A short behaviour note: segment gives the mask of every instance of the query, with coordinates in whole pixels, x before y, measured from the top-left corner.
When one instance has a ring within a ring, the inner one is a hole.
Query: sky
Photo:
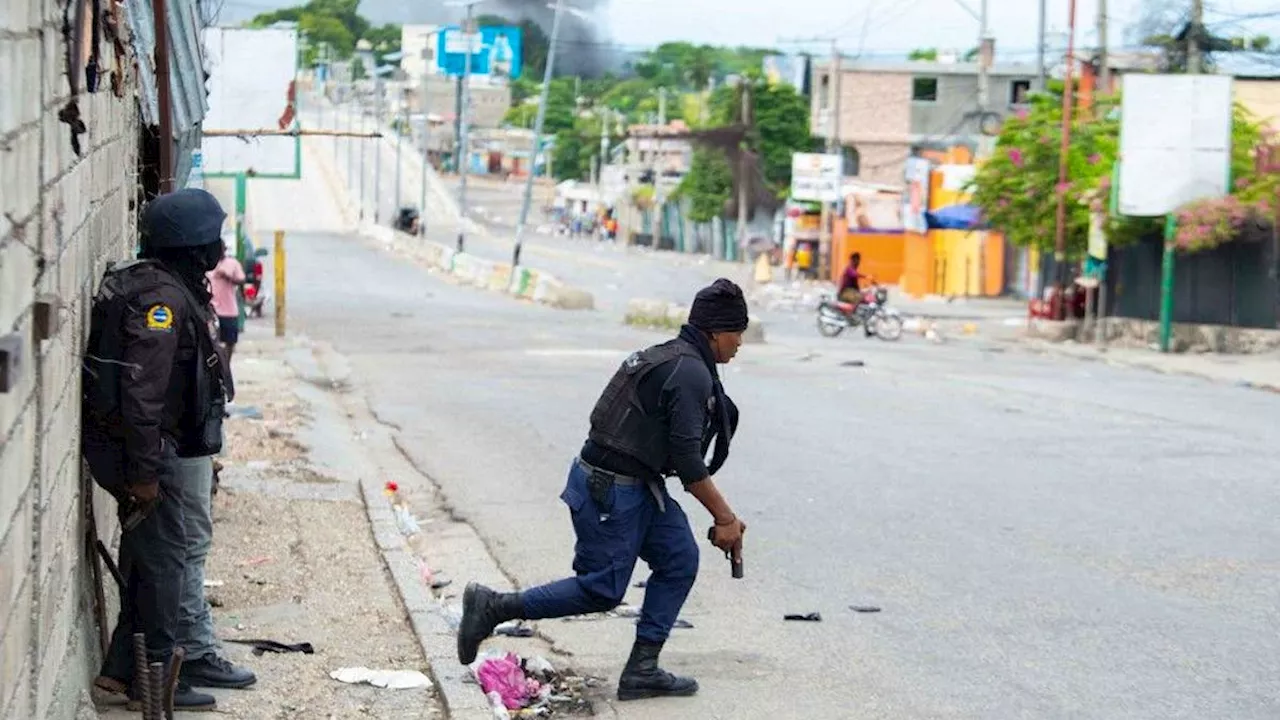
[[[573,42],[636,51],[665,41],[680,40],[721,45],[752,45],[829,53],[829,41],[796,44],[793,39],[835,35],[845,55],[896,60],[914,48],[931,47],[964,51],[976,45],[980,27],[965,5],[977,11],[982,0],[576,0],[565,0],[569,5],[596,6],[596,24],[602,36],[592,41],[569,41],[564,49],[572,52]],[[997,41],[997,61],[1035,61],[1038,0],[988,0],[991,30]],[[1271,34],[1280,45],[1280,4],[1275,0],[1205,0],[1208,22],[1220,35]],[[439,0],[363,0],[360,11],[375,22],[439,22],[451,11]],[[1126,32],[1140,16],[1144,3],[1153,2],[1189,7],[1191,0],[1109,0],[1109,47],[1119,51],[1134,44]],[[1061,54],[1065,48],[1069,0],[1047,0],[1048,46]],[[236,22],[268,8],[296,4],[303,0],[225,0],[222,22]],[[1078,46],[1092,48],[1098,42],[1095,30],[1098,0],[1077,0]],[[486,12],[483,1],[475,11]],[[1263,18],[1248,17],[1254,14],[1271,15]]]

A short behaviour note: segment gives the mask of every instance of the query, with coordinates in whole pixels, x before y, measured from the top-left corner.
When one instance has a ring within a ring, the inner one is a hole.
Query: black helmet
[[[215,197],[203,189],[187,188],[156,197],[145,209],[142,218],[143,249],[150,250],[203,246],[221,241],[221,231],[226,215]]]

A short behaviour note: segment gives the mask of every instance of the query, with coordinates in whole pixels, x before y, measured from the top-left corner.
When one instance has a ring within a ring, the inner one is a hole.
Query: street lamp
[[[456,249],[459,253],[465,250],[465,233],[469,215],[467,204],[467,163],[470,115],[470,79],[473,55],[475,51],[473,43],[476,29],[473,25],[474,6],[484,0],[459,0],[445,5],[455,7],[461,6],[467,8],[462,32],[466,45],[461,93],[461,108],[458,138],[459,144],[459,203],[461,216],[458,232]]]
[[[513,253],[513,269],[519,266],[523,238],[530,209],[536,160],[542,141],[542,136],[557,45],[562,11],[567,11],[581,19],[589,20],[589,16],[581,11],[564,4],[564,0],[556,0],[554,5],[548,4],[547,7],[555,10],[538,110],[535,121],[534,136],[528,174],[526,178],[520,213],[517,225]]]

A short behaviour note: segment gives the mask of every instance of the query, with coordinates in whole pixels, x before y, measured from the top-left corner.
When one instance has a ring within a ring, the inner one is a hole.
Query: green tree
[[[701,223],[709,222],[714,218],[722,215],[733,190],[733,174],[723,152],[710,148],[700,148],[694,152],[690,170],[682,181],[678,193],[690,199],[690,220]]]
[[[937,48],[918,48],[911,51],[907,57],[908,61],[914,61],[933,62],[937,61],[938,54]]]
[[[306,39],[306,52],[304,56],[304,64],[313,66],[319,44],[326,44],[338,58],[349,58],[355,47],[356,40],[344,24],[335,18],[309,13],[302,13],[297,21],[299,29]]]

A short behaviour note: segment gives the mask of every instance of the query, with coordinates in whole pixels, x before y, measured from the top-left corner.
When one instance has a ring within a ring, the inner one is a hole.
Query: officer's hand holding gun
[[[131,484],[127,486],[130,502],[125,511],[122,525],[125,530],[131,530],[149,516],[161,499],[159,482]]]
[[[732,577],[736,579],[744,578],[744,569],[742,556],[743,536],[746,528],[745,524],[735,516],[731,521],[724,523],[717,522],[708,532],[708,538],[714,546],[724,551],[726,556],[730,560]]]

